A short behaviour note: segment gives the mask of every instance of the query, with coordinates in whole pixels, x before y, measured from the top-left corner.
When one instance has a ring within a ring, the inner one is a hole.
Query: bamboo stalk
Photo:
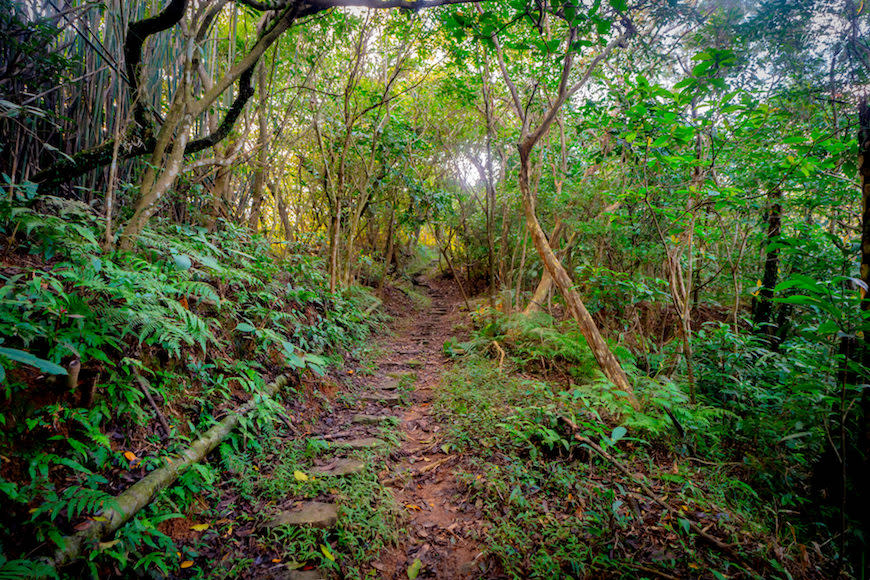
[[[256,396],[215,425],[174,460],[167,459],[164,466],[150,473],[115,498],[116,508],[106,509],[103,514],[105,521],[95,522],[87,528],[63,539],[63,547],[58,549],[48,563],[55,568],[59,568],[76,560],[92,541],[101,539],[115,532],[155,498],[159,492],[171,485],[179,476],[210,453],[239,423],[242,416],[254,409],[265,398],[273,396],[291,380],[291,374],[284,374],[265,387],[265,393],[261,396]]]

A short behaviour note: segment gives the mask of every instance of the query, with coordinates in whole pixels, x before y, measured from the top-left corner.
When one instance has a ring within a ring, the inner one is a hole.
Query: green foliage
[[[473,317],[477,330],[471,341],[456,346],[457,352],[470,353],[488,353],[494,357],[499,353],[493,346],[494,341],[510,355],[510,361],[521,369],[530,368],[568,372],[573,378],[584,379],[597,374],[597,365],[576,323],[572,320],[558,322],[551,316],[545,313],[534,313],[530,315],[520,313],[504,316],[485,307],[473,313]]]
[[[447,375],[436,402],[436,413],[450,425],[446,441],[447,449],[461,451],[464,466],[459,478],[469,499],[481,510],[488,525],[483,528],[484,545],[510,578],[552,578],[621,575],[632,576],[632,566],[646,557],[642,545],[653,540],[657,530],[670,529],[679,534],[682,525],[647,505],[639,516],[634,484],[573,437],[575,433],[590,439],[635,471],[646,474],[641,478],[652,486],[671,486],[675,497],[692,506],[693,514],[705,511],[741,522],[762,504],[753,489],[737,479],[712,469],[707,471],[672,472],[668,464],[660,471],[649,449],[671,438],[667,417],[653,411],[632,415],[630,406],[602,382],[568,389],[502,372],[493,361],[472,355],[461,360]],[[726,572],[734,565],[713,553],[686,545],[672,548],[665,564],[670,572],[710,568]],[[680,420],[698,431],[715,424],[721,413],[708,409],[684,409]],[[642,396],[675,404],[685,397],[675,386],[663,386],[654,394],[649,386]],[[603,418],[618,410],[626,423],[611,428]],[[736,533],[738,526],[728,523],[727,527]]]
[[[10,558],[34,548],[18,544],[29,536],[55,545],[78,524],[112,506],[119,470],[151,470],[162,463],[162,455],[176,453],[215,421],[215,415],[236,407],[240,391],[256,398],[265,384],[264,374],[292,370],[323,373],[340,349],[351,348],[367,336],[373,319],[362,316],[373,300],[369,292],[359,287],[339,295],[326,292],[318,260],[305,256],[274,257],[268,244],[230,223],[209,234],[204,228],[159,224],[143,234],[139,253],[104,252],[97,241],[104,224],[87,205],[44,195],[36,206],[0,201],[0,231],[10,240],[5,255],[15,267],[4,269],[0,294],[0,367],[3,371],[4,408],[0,452],[30,467],[28,483],[1,481],[0,493],[16,507],[8,519],[0,520],[0,543]],[[110,561],[121,570],[145,569],[166,575],[177,567],[175,542],[155,526],[188,510],[195,497],[211,490],[219,474],[213,467],[198,464],[161,495],[155,505],[123,528],[114,541],[92,555],[92,571]],[[154,423],[152,408],[145,402],[141,382],[164,407],[178,409],[168,441],[159,444],[159,451],[131,462],[108,436],[123,430],[140,442]],[[264,452],[262,435],[285,410],[277,401],[260,398],[258,413],[242,418],[236,447]],[[72,360],[81,367],[79,384],[69,391],[62,380]],[[28,561],[4,562],[3,569],[20,570]],[[86,399],[87,381],[93,381],[91,400]]]

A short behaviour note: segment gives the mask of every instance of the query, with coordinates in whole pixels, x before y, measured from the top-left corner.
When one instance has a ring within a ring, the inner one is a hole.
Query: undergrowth
[[[450,424],[449,445],[466,458],[460,479],[491,525],[486,530],[485,545],[509,576],[519,578],[634,577],[664,573],[680,576],[743,577],[822,577],[830,571],[825,557],[810,558],[800,541],[801,523],[780,520],[779,506],[768,499],[778,488],[752,474],[759,457],[771,457],[771,450],[760,446],[750,451],[741,446],[753,417],[744,405],[724,404],[704,393],[702,400],[692,406],[681,377],[650,376],[633,367],[631,353],[616,348],[633,382],[642,407],[638,411],[590,365],[591,353],[573,323],[559,323],[546,315],[502,315],[484,310],[476,315],[476,329],[467,343],[446,342],[444,351],[458,362],[446,378],[437,406],[441,419]],[[712,548],[689,529],[692,521],[736,548],[732,553]],[[591,440],[611,456],[606,459],[585,442]],[[672,509],[664,509],[654,496],[665,499]],[[640,481],[654,491],[652,496],[640,487]],[[772,444],[758,434],[755,443]],[[634,474],[628,478],[618,464]]]
[[[302,253],[276,257],[265,240],[251,236],[244,228],[223,221],[213,229],[157,223],[143,233],[135,253],[104,252],[98,243],[106,224],[85,204],[43,195],[37,208],[0,202],[0,232],[4,237],[0,275],[0,427],[0,502],[5,506],[0,522],[0,576],[23,574],[64,541],[62,537],[84,527],[110,505],[114,495],[185,447],[218,418],[261,390],[269,379],[284,371],[319,373],[340,360],[340,352],[362,342],[377,319],[365,312],[374,299],[360,287],[341,294],[329,294],[319,259]],[[179,565],[168,521],[186,512],[194,498],[217,480],[218,470],[205,464],[188,472],[152,506],[92,555],[88,564],[91,574],[127,574],[126,570],[159,571],[165,574]],[[281,405],[263,404],[257,422],[274,421]],[[171,431],[166,434],[155,414],[163,413]],[[257,441],[247,436],[242,448]]]

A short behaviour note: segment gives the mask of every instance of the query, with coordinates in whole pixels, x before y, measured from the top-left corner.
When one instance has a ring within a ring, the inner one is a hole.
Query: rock
[[[386,442],[380,439],[372,437],[370,437],[351,440],[334,442],[330,445],[340,448],[361,449],[369,449],[385,447],[388,446]]]
[[[322,476],[343,476],[358,473],[364,470],[366,466],[365,462],[351,459],[339,459],[327,465],[313,468],[312,473]]]
[[[366,393],[360,396],[360,400],[368,402],[378,402],[383,403],[396,404],[400,402],[401,398],[399,394],[395,392],[385,391],[374,391],[372,392]]]
[[[268,525],[270,527],[285,525],[297,526],[306,525],[318,528],[330,528],[337,522],[338,516],[338,512],[335,504],[311,501],[303,503],[299,509],[289,510],[283,511],[276,515]]]
[[[375,425],[387,422],[395,417],[387,416],[370,415],[362,414],[355,414],[352,419],[352,423],[356,424],[369,425]]]

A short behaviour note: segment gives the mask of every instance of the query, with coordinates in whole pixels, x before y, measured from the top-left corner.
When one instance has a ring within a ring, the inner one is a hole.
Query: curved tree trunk
[[[553,279],[546,267],[542,274],[541,279],[529,303],[523,312],[524,314],[528,315],[534,312],[539,312],[543,310],[543,304],[552,289],[553,283]],[[564,230],[564,224],[560,216],[556,221],[548,243],[554,250]]]
[[[520,168],[519,183],[522,195],[524,213],[528,229],[534,244],[544,264],[563,296],[573,318],[578,322],[581,332],[586,339],[592,353],[606,377],[620,390],[625,392],[632,406],[637,408],[638,404],[631,385],[623,369],[604,341],[593,318],[586,308],[569,275],[554,253],[536,216],[535,205],[529,182],[529,154],[532,147],[525,143],[520,145]]]

